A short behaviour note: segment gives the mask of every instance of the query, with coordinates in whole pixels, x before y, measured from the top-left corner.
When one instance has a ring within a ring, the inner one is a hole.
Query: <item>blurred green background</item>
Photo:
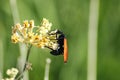
[[[89,10],[90,0],[17,0],[17,5],[19,14],[20,22],[21,23],[25,20],[31,20],[31,19],[35,20],[35,25],[39,25],[42,18],[47,18],[53,24],[52,29],[59,29],[65,33],[67,37],[68,41],[69,53],[69,59],[67,64],[63,64],[63,57],[61,56],[56,57],[49,54],[50,50],[46,49],[41,49],[34,47],[32,47],[31,53],[29,59],[29,60],[33,65],[33,70],[29,72],[30,78],[30,80],[42,80],[44,79],[44,75],[46,60],[46,58],[50,57],[52,61],[50,67],[50,80],[87,80],[87,58],[88,36],[88,30]],[[97,55],[97,80],[120,80],[120,27],[120,0],[100,0],[99,16],[98,29],[98,45],[97,50],[98,48]],[[11,8],[9,0],[0,0],[0,68],[3,69],[3,76],[6,77],[5,73],[7,69],[14,67],[16,67],[18,56],[19,58],[20,52],[18,44],[15,44],[11,43],[11,29],[14,24]]]

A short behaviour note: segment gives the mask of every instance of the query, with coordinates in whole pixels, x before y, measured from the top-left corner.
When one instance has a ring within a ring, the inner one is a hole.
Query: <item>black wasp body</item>
[[[58,46],[54,51],[54,49],[50,49],[53,51],[49,52],[53,55],[57,56],[58,55],[62,55],[64,51],[64,41],[65,35],[63,34],[64,33],[59,30],[58,30],[54,33],[56,36],[56,38]]]

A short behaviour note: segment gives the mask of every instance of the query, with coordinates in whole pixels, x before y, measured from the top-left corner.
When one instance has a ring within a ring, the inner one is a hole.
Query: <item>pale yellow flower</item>
[[[17,76],[18,70],[15,68],[11,68],[13,69],[8,69],[6,73],[8,75],[13,78],[15,78],[16,74]]]
[[[57,43],[53,43],[52,48],[54,50],[56,50],[58,46],[58,44]]]
[[[30,28],[33,28],[34,26],[34,20],[30,20],[29,25],[30,23]]]
[[[19,37],[17,33],[14,33],[11,37],[11,39],[13,43],[17,43],[18,42],[20,37]]]
[[[12,69],[8,69],[6,73],[9,77],[10,78],[1,79],[4,80],[14,80],[16,76],[18,73],[18,69],[14,68],[10,68]]]
[[[40,48],[44,48],[45,47],[43,42],[38,42],[36,46]]]
[[[23,27],[28,28],[29,26],[28,20],[25,20],[23,23]]]
[[[52,26],[52,22],[51,24],[46,18],[43,18],[41,26],[45,27],[48,28],[46,27],[51,27]]]
[[[4,78],[6,79],[1,79],[4,80],[14,80],[16,78]]]
[[[28,32],[28,34],[26,38],[27,38],[31,43],[34,36],[34,33],[32,32]]]
[[[48,33],[51,29],[52,23],[50,23],[47,19],[43,18],[41,25],[39,29],[40,29],[40,33],[43,34],[44,34]]]
[[[31,21],[25,20],[22,25],[18,23],[12,28],[12,34],[11,39],[13,43],[17,43],[19,42],[27,44],[30,44],[36,46],[40,48],[44,48],[46,46],[50,47],[54,49],[56,49],[57,45],[56,41],[55,38],[56,40],[56,35],[49,35],[49,32],[51,32],[53,31],[50,31],[51,29],[52,23],[50,23],[47,19],[43,18],[43,19],[40,26],[35,26],[34,24],[34,20],[29,20]],[[53,33],[54,32],[55,32],[54,30]]]

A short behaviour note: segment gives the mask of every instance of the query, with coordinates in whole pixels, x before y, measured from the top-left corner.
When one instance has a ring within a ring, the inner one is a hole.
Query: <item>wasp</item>
[[[49,49],[51,49],[50,53],[53,55],[57,56],[58,55],[63,55],[64,59],[64,63],[66,63],[68,59],[68,51],[67,40],[65,36],[62,31],[58,30],[55,31],[48,34],[51,35],[55,35],[56,37],[55,41],[56,40],[57,40],[57,44],[58,44],[57,48],[55,50],[51,48]]]

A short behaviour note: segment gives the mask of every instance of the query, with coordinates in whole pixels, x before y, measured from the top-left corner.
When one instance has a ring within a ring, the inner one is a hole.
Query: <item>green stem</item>
[[[21,73],[15,80],[20,80],[18,79],[23,78],[23,73],[25,72],[27,64],[29,58],[30,52],[32,46],[31,44],[28,48],[27,52],[27,56],[25,62],[23,69],[23,71]]]
[[[32,45],[30,45],[27,52],[27,55],[25,63],[23,70],[23,73],[25,71],[28,60],[30,52]]]

